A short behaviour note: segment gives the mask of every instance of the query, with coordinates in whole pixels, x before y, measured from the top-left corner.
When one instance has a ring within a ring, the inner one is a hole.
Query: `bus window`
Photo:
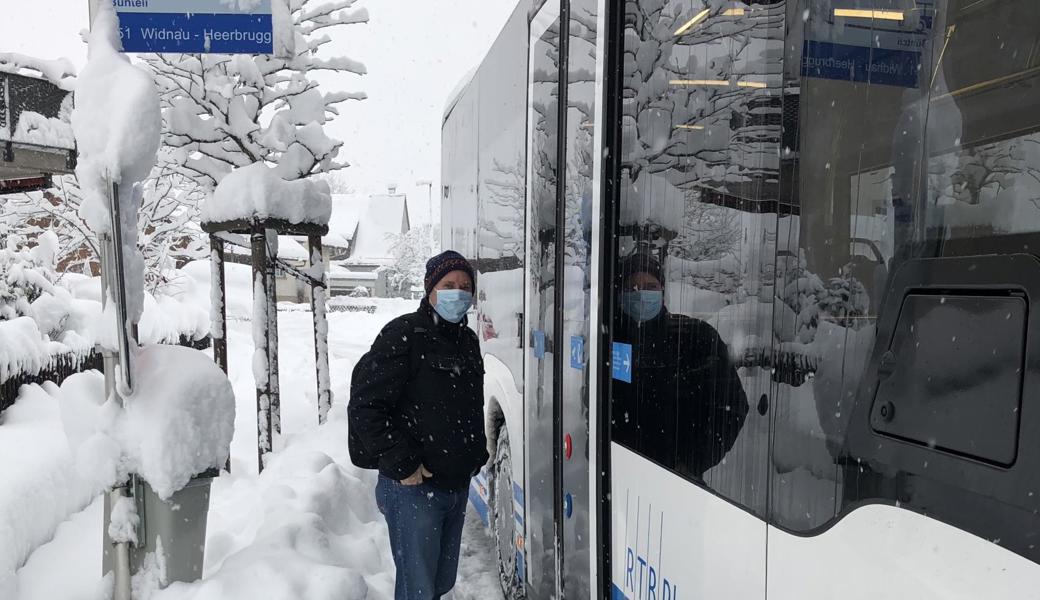
[[[908,3],[864,2],[901,18],[836,17],[840,2],[792,2],[787,21],[805,41],[788,47],[785,65],[799,104],[794,192],[801,214],[789,218],[778,247],[791,259],[776,271],[777,288],[790,337],[784,342],[814,364],[814,375],[796,385],[779,385],[774,430],[770,520],[783,528],[806,533],[832,525],[854,506],[867,502],[893,503],[926,513],[1028,554],[1030,528],[1012,523],[1030,512],[1005,512],[997,488],[981,489],[982,461],[1010,466],[1016,453],[1021,339],[1005,336],[998,342],[988,337],[1026,323],[1025,307],[1017,297],[951,300],[913,296],[913,286],[928,286],[941,272],[950,286],[980,281],[971,272],[982,263],[967,261],[945,269],[940,266],[961,257],[1038,252],[1040,236],[1040,16],[1033,1],[939,0],[903,10]],[[878,398],[906,401],[905,421],[873,422],[871,443],[854,449],[849,442],[852,427],[867,429],[880,377],[894,370],[903,378],[898,386],[884,387]],[[907,398],[904,392],[959,380],[957,393]],[[889,347],[928,368],[910,369],[881,364]],[[943,347],[914,348],[913,344],[960,344],[975,340],[956,360],[943,360]],[[926,317],[955,312],[963,304],[966,318],[929,324]],[[881,458],[868,454],[891,438],[904,440]],[[924,453],[911,470],[899,461],[910,452]],[[1014,472],[985,467],[985,477],[1017,477]],[[1005,356],[1000,368],[986,368],[990,354]],[[835,61],[856,62],[863,68],[831,69]],[[1004,288],[985,291],[992,296],[1010,293]],[[893,346],[875,347],[881,339],[893,340]],[[943,431],[944,440],[935,440],[930,431]],[[904,393],[885,396],[899,386]]]
[[[767,356],[771,352],[778,209],[780,197],[783,28],[784,2],[728,3],[693,0],[632,0],[625,3],[619,219],[616,238],[614,342],[631,348],[631,381],[615,379],[612,386],[613,440],[756,515],[765,516],[769,435],[768,396],[771,387],[770,368],[763,362],[745,358]]]

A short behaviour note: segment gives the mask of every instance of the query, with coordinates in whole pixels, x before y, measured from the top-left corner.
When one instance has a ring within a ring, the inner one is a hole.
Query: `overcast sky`
[[[337,29],[325,55],[344,54],[367,65],[368,76],[339,75],[322,79],[323,88],[366,91],[369,100],[345,104],[340,116],[330,127],[333,136],[346,141],[342,156],[354,165],[344,172],[351,186],[360,192],[382,192],[387,183],[395,182],[408,194],[414,222],[427,220],[427,189],[414,186],[416,180],[433,180],[434,214],[440,209],[437,203],[440,175],[440,120],[447,97],[461,77],[479,63],[517,3],[513,0],[359,0],[357,5],[369,8],[371,23]],[[86,59],[86,49],[78,33],[87,26],[87,0],[40,0],[23,3],[0,20],[0,52],[12,51],[44,58],[67,57],[80,69]]]

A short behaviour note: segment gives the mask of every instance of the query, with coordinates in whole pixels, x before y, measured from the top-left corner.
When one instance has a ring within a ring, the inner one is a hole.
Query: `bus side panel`
[[[508,434],[513,489],[501,503],[512,508],[504,517],[510,521],[491,524],[493,533],[497,528],[503,557],[509,551],[517,558],[516,569],[520,582],[526,572],[523,551],[526,520],[523,507],[525,446],[523,414],[523,348],[520,318],[523,312],[526,135],[528,3],[520,2],[479,68],[475,77],[481,87],[478,105],[479,151],[476,159],[478,166],[477,245],[475,263],[478,271],[476,326],[485,358],[485,395],[490,453],[494,458],[502,427]]]
[[[736,506],[721,500],[712,493],[660,468],[652,462],[618,444],[611,444],[612,555],[612,598],[616,600],[710,598],[754,599],[762,597],[764,554],[748,553],[749,548],[764,548],[766,531],[760,519]]]
[[[474,257],[476,248],[478,169],[477,157],[479,152],[477,110],[479,94],[479,81],[475,79],[464,89],[442,125],[442,184],[443,190],[441,235],[442,249],[453,249],[468,257]]]

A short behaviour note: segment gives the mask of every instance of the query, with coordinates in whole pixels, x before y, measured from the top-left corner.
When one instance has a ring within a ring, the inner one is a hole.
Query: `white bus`
[[[443,246],[463,252],[477,265],[477,303],[470,318],[485,352],[488,431],[494,460],[473,482],[471,499],[496,539],[507,598],[678,600],[713,598],[1040,598],[1040,296],[1040,10],[1029,0],[523,0],[486,57],[449,103],[443,122]]]

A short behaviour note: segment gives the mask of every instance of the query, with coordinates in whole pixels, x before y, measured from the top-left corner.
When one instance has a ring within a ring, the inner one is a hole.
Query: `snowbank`
[[[327,182],[306,180],[287,181],[278,176],[275,170],[261,163],[255,164],[235,170],[222,180],[212,196],[201,208],[202,223],[216,223],[239,220],[274,219],[284,220],[294,224],[308,224],[327,225],[331,215],[331,196]]]
[[[98,373],[93,372],[71,376],[60,388],[52,384],[24,386],[16,402],[0,415],[0,479],[0,560],[0,598],[18,598],[15,588],[14,574],[34,549],[51,538],[58,526],[70,515],[83,509],[104,489],[103,485],[78,471],[62,422],[59,406],[70,398],[82,398],[100,402],[103,396],[103,379]]]
[[[204,579],[190,584],[176,583],[154,596],[152,600],[243,600],[257,598],[274,600],[306,598],[310,600],[390,600],[393,596],[393,569],[385,523],[374,505],[375,472],[358,469],[351,464],[346,450],[347,424],[343,413],[334,413],[328,424],[288,440],[285,449],[273,455],[261,476],[234,479],[224,476],[215,483],[211,508]]]

